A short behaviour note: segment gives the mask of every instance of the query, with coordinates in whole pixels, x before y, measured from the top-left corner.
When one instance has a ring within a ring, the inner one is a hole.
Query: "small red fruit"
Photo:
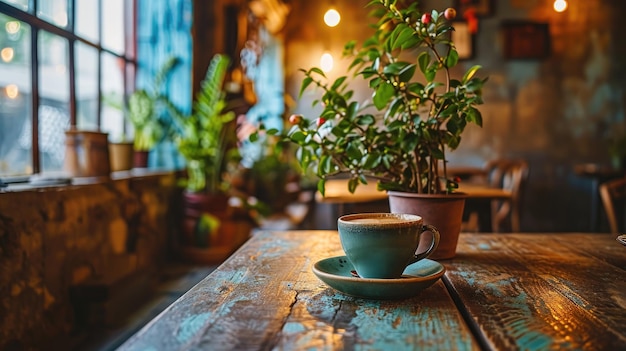
[[[303,117],[301,116],[303,115],[295,114],[291,114],[289,118],[289,122],[294,125],[296,125],[300,123]]]
[[[324,118],[320,117],[317,120],[317,126],[318,128],[322,126],[326,121]]]
[[[424,13],[421,18],[421,22],[424,24],[428,24],[431,23],[432,19],[432,18],[431,14],[427,13]]]
[[[447,8],[444,12],[444,16],[447,20],[451,20],[455,18],[457,13],[456,14],[456,10],[453,8]]]

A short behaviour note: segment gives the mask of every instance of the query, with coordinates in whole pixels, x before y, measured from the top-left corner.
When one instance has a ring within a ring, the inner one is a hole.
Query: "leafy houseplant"
[[[235,132],[230,126],[235,117],[234,113],[224,111],[226,104],[222,86],[227,68],[230,60],[226,56],[218,54],[213,57],[207,70],[205,78],[201,84],[201,89],[196,96],[192,106],[192,112],[189,116],[185,116],[180,113],[174,113],[176,126],[174,139],[180,153],[187,160],[187,171],[186,190],[190,192],[203,192],[214,193],[223,192],[227,186],[223,181],[223,173],[230,162],[238,159],[238,152],[235,141]]]
[[[165,122],[161,119],[161,115],[170,109],[172,104],[168,97],[161,90],[164,82],[168,75],[178,62],[177,58],[173,57],[168,59],[158,71],[150,85],[144,89],[137,89],[129,96],[126,110],[126,114],[134,129],[134,149],[137,151],[149,151],[163,138],[168,127]]]
[[[398,0],[371,0],[368,6],[377,6],[372,14],[378,18],[374,33],[359,47],[354,40],[346,44],[344,54],[353,58],[350,66],[351,78],[361,78],[373,92],[371,102],[363,106],[352,99],[354,92],[348,88],[349,76],[343,76],[330,83],[320,68],[303,69],[305,76],[301,84],[300,97],[310,85],[322,89],[323,95],[312,104],[322,104],[323,110],[314,121],[297,114],[290,117],[292,125],[288,138],[299,146],[297,157],[303,170],[313,169],[319,177],[318,188],[323,195],[325,179],[341,173],[349,175],[348,189],[353,193],[358,185],[367,183],[367,177],[378,179],[378,189],[427,194],[451,193],[458,185],[446,177],[446,152],[457,148],[461,140],[461,134],[470,122],[482,126],[481,112],[475,107],[482,103],[481,90],[486,80],[474,76],[481,66],[474,66],[468,69],[460,80],[451,78],[451,69],[458,64],[459,56],[449,36],[454,29],[450,22],[457,12],[451,8],[439,12],[421,13],[415,2],[402,9]]]
[[[172,114],[174,118],[173,139],[180,153],[186,160],[187,177],[181,181],[186,188],[183,197],[184,217],[180,252],[184,259],[204,263],[216,263],[228,256],[247,239],[249,232],[249,224],[233,219],[234,211],[228,204],[229,195],[227,192],[229,184],[224,179],[229,167],[237,164],[239,159],[233,122],[235,117],[233,112],[226,111],[227,104],[222,87],[229,61],[227,56],[217,54],[211,60],[200,90],[196,95],[189,115],[185,115],[173,108]]]

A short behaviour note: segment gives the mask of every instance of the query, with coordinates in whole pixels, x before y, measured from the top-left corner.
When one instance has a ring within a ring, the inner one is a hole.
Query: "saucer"
[[[338,256],[321,260],[315,263],[312,269],[315,275],[327,285],[343,293],[351,296],[369,299],[399,299],[411,297],[434,284],[444,274],[445,270],[444,266],[437,262],[427,259],[423,259],[415,263],[408,266],[403,273],[402,278],[392,279],[376,279],[355,277],[351,273],[354,269],[352,265],[348,260],[346,256]]]

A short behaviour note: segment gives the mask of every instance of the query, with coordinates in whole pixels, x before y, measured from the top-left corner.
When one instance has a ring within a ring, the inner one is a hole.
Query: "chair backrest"
[[[495,160],[488,161],[485,167],[487,175],[487,181],[490,186],[505,189],[511,191],[514,197],[516,196],[519,198],[524,185],[528,177],[529,169],[527,162],[525,160],[513,159],[497,159]]]
[[[599,190],[602,201],[608,220],[610,229],[612,233],[618,233],[621,227],[623,230],[626,219],[624,210],[626,201],[626,177],[606,181],[600,185]]]
[[[511,197],[510,201],[492,201],[492,226],[494,232],[500,231],[501,223],[509,217],[510,225],[512,231],[520,231],[521,203],[522,195],[529,173],[529,168],[526,160],[516,159],[496,159],[487,162],[485,167],[488,185],[492,187],[500,188],[511,191]]]

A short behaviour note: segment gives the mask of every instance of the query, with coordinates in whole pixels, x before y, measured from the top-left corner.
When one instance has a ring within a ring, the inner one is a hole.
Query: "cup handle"
[[[430,231],[432,234],[433,239],[429,248],[425,251],[419,254],[415,254],[411,260],[410,260],[409,264],[412,264],[418,261],[428,257],[438,246],[440,239],[440,234],[438,230],[434,226],[430,225],[422,225],[422,232]]]

